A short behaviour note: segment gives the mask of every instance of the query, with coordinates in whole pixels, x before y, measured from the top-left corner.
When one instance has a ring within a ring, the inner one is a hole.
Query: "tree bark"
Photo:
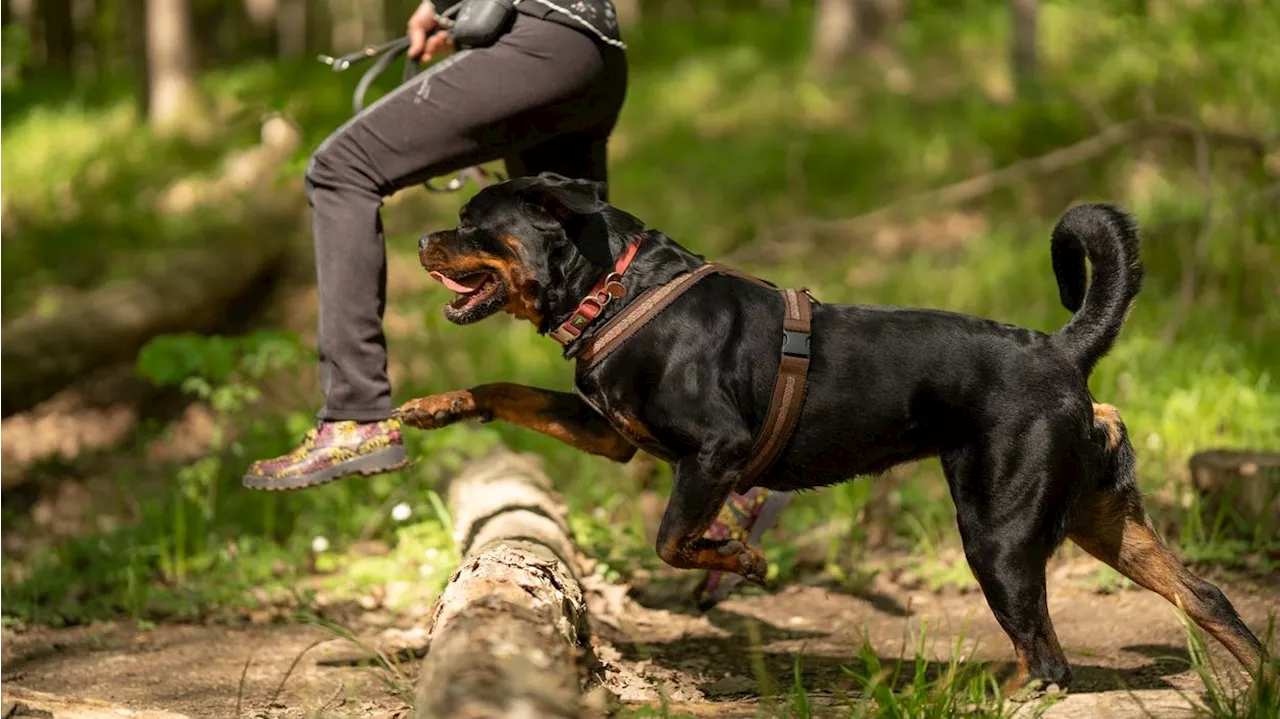
[[[351,51],[361,46],[364,41],[363,33],[364,29],[360,14],[359,0],[328,0],[331,21],[330,30],[330,47],[334,55]]]
[[[197,97],[194,78],[194,52],[188,0],[147,0],[147,53],[149,102],[148,115],[154,129],[163,134],[183,129],[198,114]]]
[[[71,71],[74,52],[75,38],[71,0],[44,0],[37,4],[42,15],[46,50],[46,63],[50,68],[63,71]]]
[[[1280,452],[1261,450],[1235,450],[1217,449],[1197,453],[1189,459],[1189,468],[1194,487],[1204,500],[1211,516],[1225,505],[1249,522],[1270,529],[1280,515]]]
[[[276,13],[276,26],[277,50],[280,57],[285,58],[298,57],[305,54],[307,46],[307,0],[280,0]]]
[[[858,15],[855,0],[819,0],[815,12],[812,46],[808,63],[808,70],[811,75],[822,77],[829,75],[852,51],[858,31]]]
[[[891,53],[895,51],[894,36],[898,27],[905,18],[906,12],[906,0],[860,0],[858,4],[859,18],[859,40],[867,44],[868,48],[874,52],[883,53]]]
[[[190,248],[167,257],[163,269],[125,283],[108,285],[68,300],[53,314],[31,313],[6,324],[0,332],[5,340],[0,346],[0,363],[5,367],[0,386],[0,416],[7,417],[34,407],[86,373],[119,362],[130,362],[149,339],[163,333],[213,330],[225,324],[231,309],[250,297],[291,252],[303,213],[295,188],[274,186],[275,168],[296,150],[298,139],[283,120],[273,119],[264,124],[262,144],[228,157],[220,179],[175,183],[158,207],[158,211],[194,213],[233,209],[241,213],[236,222],[254,231],[193,240]],[[211,231],[223,233],[222,225]]]
[[[92,719],[96,717],[129,717],[133,719],[190,719],[186,716],[165,710],[131,709],[92,699],[86,699],[12,686],[10,682],[6,682],[3,691],[3,706],[0,710],[0,717],[42,717]]]
[[[436,604],[430,626],[431,645],[420,670],[416,707],[417,719],[456,718],[579,717],[582,712],[580,654],[588,636],[584,592],[571,564],[576,554],[566,523],[564,506],[551,494],[550,483],[533,459],[504,450],[471,464],[450,486],[449,503],[462,563]]]
[[[640,0],[614,0],[614,5],[617,15],[619,25],[624,28],[634,27],[640,20],[641,16],[641,5]]]
[[[1011,60],[1016,94],[1019,99],[1029,99],[1034,98],[1038,84],[1038,51],[1037,36],[1039,0],[1011,0],[1012,26]]]

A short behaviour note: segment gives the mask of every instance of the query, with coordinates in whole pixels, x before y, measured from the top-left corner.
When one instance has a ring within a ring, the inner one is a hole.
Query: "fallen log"
[[[0,360],[4,368],[0,391],[0,416],[7,417],[35,407],[87,373],[113,364],[132,362],[141,346],[159,334],[188,331],[203,332],[219,329],[230,310],[255,294],[292,250],[304,216],[299,191],[275,185],[276,168],[296,147],[296,133],[284,121],[270,120],[264,125],[262,143],[226,159],[223,175],[212,181],[189,180],[176,183],[159,203],[161,211],[177,215],[232,211],[234,222],[219,224],[204,237],[191,238],[188,248],[173,252],[157,263],[157,268],[123,283],[111,284],[65,299],[54,313],[34,312],[4,324]],[[228,233],[227,227],[241,228]]]
[[[164,710],[132,709],[93,699],[59,695],[13,686],[11,682],[6,684],[0,694],[3,698],[0,704],[0,719],[17,719],[21,717],[41,717],[51,719],[190,719],[185,715]]]
[[[449,486],[449,503],[461,564],[437,602],[429,625],[430,646],[421,666],[415,708],[418,719],[464,719],[522,717],[581,717],[584,650],[589,634],[584,593],[573,566],[576,549],[570,537],[563,505],[551,492],[550,483],[533,458],[503,450],[471,464]]]

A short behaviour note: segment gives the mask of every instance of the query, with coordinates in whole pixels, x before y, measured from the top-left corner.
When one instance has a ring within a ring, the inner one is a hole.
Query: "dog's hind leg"
[[[1258,668],[1263,650],[1262,644],[1244,623],[1233,606],[1219,588],[1189,572],[1162,542],[1152,526],[1135,487],[1126,482],[1117,487],[1100,491],[1082,502],[1067,535],[1080,547],[1133,581],[1181,607],[1197,624],[1223,644],[1242,664],[1252,671]]]
[[[983,448],[971,447],[942,454],[942,461],[955,503],[965,555],[997,620],[1013,643],[1018,668],[1005,684],[1006,692],[1018,691],[1031,679],[1066,690],[1072,680],[1072,673],[1055,632],[1048,610],[1045,566],[1056,545],[1053,527],[1057,509],[1054,484],[1059,482],[1059,456],[1026,442],[1011,451],[1019,453],[1016,461],[987,454]]]

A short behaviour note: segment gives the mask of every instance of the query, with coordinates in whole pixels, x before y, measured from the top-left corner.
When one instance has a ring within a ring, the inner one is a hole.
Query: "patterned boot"
[[[388,419],[379,422],[323,421],[308,432],[300,445],[288,454],[272,459],[255,461],[249,468],[243,480],[244,486],[251,489],[271,491],[297,490],[319,485],[353,474],[371,475],[400,469],[408,465],[399,419]]]
[[[708,539],[717,540],[733,539],[758,547],[760,539],[767,530],[774,525],[791,498],[791,493],[774,491],[756,487],[743,494],[732,493],[712,525],[703,536]],[[713,571],[709,571],[696,591],[695,596],[700,611],[707,611],[726,598],[735,587],[744,580],[740,575]]]

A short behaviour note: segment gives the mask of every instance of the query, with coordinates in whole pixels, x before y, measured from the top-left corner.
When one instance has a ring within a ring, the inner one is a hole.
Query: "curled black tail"
[[[1139,236],[1137,222],[1120,208],[1102,203],[1073,207],[1065,213],[1054,228],[1051,240],[1052,264],[1063,305],[1076,314],[1049,341],[1074,361],[1087,378],[1097,362],[1110,350],[1142,285],[1143,272],[1139,259]],[[1092,279],[1086,294],[1085,255],[1093,266]]]

